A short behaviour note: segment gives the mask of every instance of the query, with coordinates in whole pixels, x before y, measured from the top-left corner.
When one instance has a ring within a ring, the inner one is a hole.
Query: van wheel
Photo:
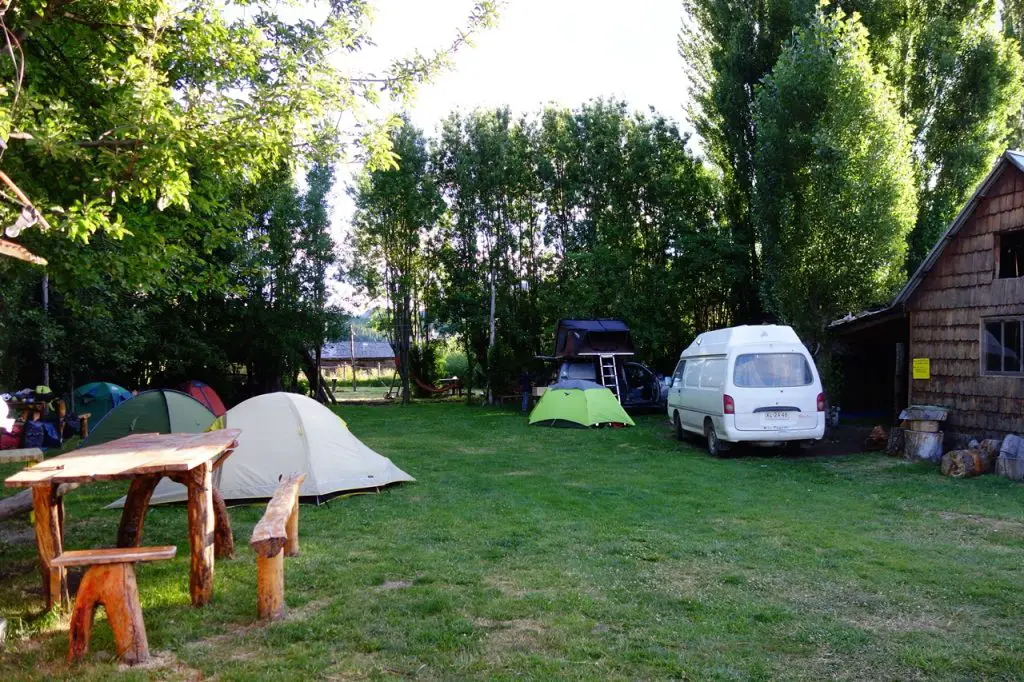
[[[718,437],[713,424],[710,419],[705,422],[705,434],[707,441],[707,449],[710,456],[717,458],[722,457],[724,448],[722,443]]]
[[[681,421],[678,412],[676,411],[673,416],[673,421],[675,433],[676,440],[681,441],[685,440],[685,434],[683,429],[681,425]]]

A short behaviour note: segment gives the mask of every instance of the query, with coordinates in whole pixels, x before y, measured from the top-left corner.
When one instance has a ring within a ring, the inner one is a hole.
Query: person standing
[[[529,401],[531,390],[531,382],[530,377],[525,368],[521,373],[519,379],[519,386],[522,397],[521,413],[525,415],[529,409]]]

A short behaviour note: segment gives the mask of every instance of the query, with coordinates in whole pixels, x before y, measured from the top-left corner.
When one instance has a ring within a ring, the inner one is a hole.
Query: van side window
[[[727,363],[725,358],[710,358],[705,360],[700,382],[701,388],[714,389],[720,389],[724,386]]]
[[[672,376],[672,387],[680,387],[684,384],[682,383],[684,370],[686,364],[686,360],[680,360],[678,363]]]
[[[700,359],[692,359],[687,361],[683,375],[684,384],[686,388],[699,388],[699,378],[704,361]]]

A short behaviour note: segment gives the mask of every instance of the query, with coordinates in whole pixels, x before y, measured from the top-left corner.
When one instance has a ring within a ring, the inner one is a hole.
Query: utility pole
[[[496,302],[495,279],[496,273],[492,266],[490,281],[490,302],[489,325],[489,337],[488,348],[491,349],[495,345],[496,339],[496,329],[495,314]],[[488,379],[488,403],[494,404],[494,392],[490,382]]]
[[[44,273],[42,280],[42,300],[44,315],[44,320],[48,319],[49,290],[48,281],[48,274]],[[48,358],[48,346],[44,341],[43,348],[43,363],[42,384],[49,387],[50,381],[50,368]]]

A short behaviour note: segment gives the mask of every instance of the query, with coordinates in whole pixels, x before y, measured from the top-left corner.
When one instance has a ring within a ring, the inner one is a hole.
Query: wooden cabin
[[[350,378],[353,364],[357,371],[379,377],[390,376],[395,369],[395,354],[390,344],[386,341],[356,338],[354,341],[346,339],[324,343],[321,353],[321,365],[325,375],[334,378]]]
[[[837,339],[855,349],[872,343],[879,360],[894,365],[895,386],[884,387],[879,394],[888,396],[894,409],[903,404],[935,404],[951,409],[946,428],[956,442],[968,437],[1002,436],[1009,432],[1024,433],[1024,217],[1024,153],[1007,151],[1000,157],[995,166],[888,308],[834,322],[830,328]]]

